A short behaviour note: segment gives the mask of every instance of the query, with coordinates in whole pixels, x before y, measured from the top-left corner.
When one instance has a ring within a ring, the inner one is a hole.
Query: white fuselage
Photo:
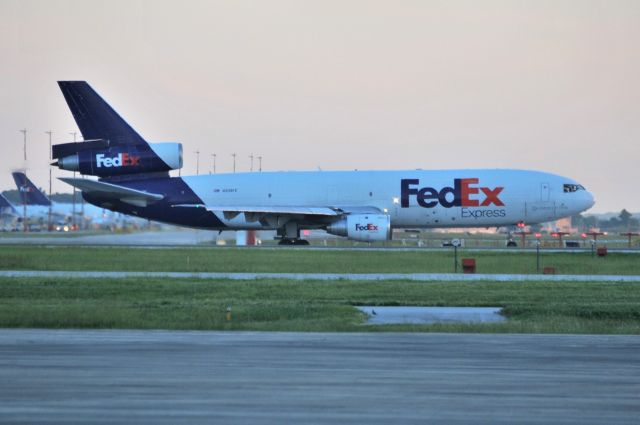
[[[353,212],[359,208],[372,207],[390,216],[392,228],[483,227],[545,222],[580,213],[594,204],[592,195],[572,179],[544,172],[517,170],[487,169],[459,170],[355,171],[321,172],[276,172],[219,174],[181,177],[206,206],[331,207]],[[266,227],[259,222],[246,220],[243,213],[228,219],[221,213],[215,213],[226,227],[238,229],[261,229]]]

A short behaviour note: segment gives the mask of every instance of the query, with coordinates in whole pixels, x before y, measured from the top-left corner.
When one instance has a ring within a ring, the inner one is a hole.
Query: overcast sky
[[[186,157],[182,175],[196,173],[196,150],[200,151],[200,172],[210,172],[213,153],[217,154],[218,172],[232,171],[231,153],[238,153],[238,170],[249,170],[249,154],[262,155],[264,170],[361,169],[522,168],[548,171],[577,179],[596,195],[594,212],[640,209],[640,1],[343,1],[50,1],[0,0],[0,141],[0,189],[14,188],[10,171],[26,167],[38,186],[48,187],[48,137],[44,132],[52,129],[54,143],[69,142],[77,128],[57,86],[56,80],[86,80],[148,141],[182,141]],[[28,163],[23,161],[21,128],[28,129]],[[53,191],[71,191],[68,186],[56,180]],[[67,174],[54,169],[54,177]]]

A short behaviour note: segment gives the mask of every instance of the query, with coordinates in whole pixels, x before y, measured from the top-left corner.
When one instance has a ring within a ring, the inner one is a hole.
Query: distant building
[[[566,217],[556,221],[555,224],[555,228],[554,230],[559,232],[576,233],[578,229],[572,226],[572,222],[570,217]]]

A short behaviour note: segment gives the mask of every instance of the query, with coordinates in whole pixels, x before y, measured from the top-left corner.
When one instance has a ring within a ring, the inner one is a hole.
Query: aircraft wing
[[[61,180],[81,190],[86,193],[93,194],[97,194],[103,198],[118,200],[136,206],[145,207],[149,204],[162,200],[165,195],[146,192],[109,183],[86,179],[76,178],[58,178]]]
[[[225,218],[229,220],[234,219],[239,213],[244,213],[249,221],[257,221],[267,216],[281,216],[302,215],[329,216],[339,216],[340,212],[328,207],[290,206],[211,206],[200,204],[179,204],[172,207],[185,208],[202,208],[214,213],[218,212],[223,213]]]
[[[215,213],[219,212],[224,214],[225,219],[231,220],[239,214],[244,213],[248,221],[257,221],[269,216],[284,216],[301,215],[323,217],[334,217],[352,213],[380,213],[381,211],[375,207],[339,207],[317,206],[214,206],[199,204],[179,204],[172,207],[185,208],[202,208]]]

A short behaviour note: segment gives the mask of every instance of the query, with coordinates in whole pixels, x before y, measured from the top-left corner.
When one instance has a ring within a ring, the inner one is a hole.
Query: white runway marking
[[[413,281],[495,281],[509,282],[542,281],[604,282],[640,282],[640,276],[636,275],[547,275],[525,274],[464,274],[442,273],[369,273],[365,274],[347,273],[235,273],[213,272],[145,272],[123,271],[0,271],[0,277],[48,277],[71,278],[162,278],[185,279],[238,280],[274,279],[295,280],[316,280],[383,281],[408,280]]]

